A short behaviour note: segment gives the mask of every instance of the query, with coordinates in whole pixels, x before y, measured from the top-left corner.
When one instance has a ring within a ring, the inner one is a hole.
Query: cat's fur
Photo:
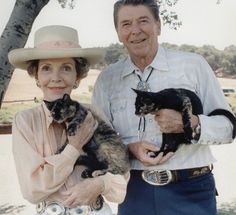
[[[77,165],[86,165],[92,174],[96,170],[100,170],[101,175],[107,173],[105,172],[110,172],[114,174],[122,174],[126,173],[129,169],[129,163],[127,149],[123,143],[121,138],[114,129],[113,130],[110,126],[97,116],[92,113],[98,123],[98,127],[95,131],[93,136],[89,143],[88,143],[83,147],[83,151],[87,153],[87,155],[81,155],[76,162]],[[75,135],[77,129],[85,119],[88,113],[88,109],[81,105],[79,102],[72,100],[68,94],[65,94],[63,97],[52,102],[44,101],[47,107],[50,111],[53,119],[59,123],[66,122],[68,123],[67,130],[69,136]]]
[[[128,152],[126,147],[123,143],[121,138],[114,129],[113,129],[106,123],[92,112],[93,116],[98,122],[98,126],[94,133],[94,134],[90,141],[83,147],[83,151],[86,152],[86,155],[80,155],[75,164],[76,165],[83,165],[87,167],[82,173],[83,178],[93,177],[107,173],[105,172],[110,172],[114,174],[124,174],[129,171],[129,161]],[[53,120],[59,123],[66,122],[68,123],[67,132],[69,136],[75,135],[77,129],[85,119],[89,110],[76,101],[72,100],[68,94],[65,94],[62,99],[58,99],[52,102],[44,101],[47,107],[50,110]],[[94,209],[98,210],[102,207],[103,203],[103,198],[99,196],[96,203],[93,207]],[[59,148],[59,153],[65,148],[66,144],[60,149]]]
[[[162,138],[163,136],[161,148],[159,152],[154,154],[156,157],[160,152],[164,152],[164,155],[170,152],[175,152],[178,148],[180,144],[192,144],[191,140],[193,139],[193,131],[191,125],[191,113],[195,115],[203,114],[203,109],[202,104],[198,96],[193,92],[189,90],[180,88],[179,89],[170,88],[157,92],[147,92],[133,89],[137,95],[135,103],[135,115],[143,116],[150,113],[154,113],[161,109],[172,109],[177,111],[181,113],[184,127],[184,133],[163,133]],[[233,138],[235,137],[236,131],[236,120],[233,114],[227,110],[221,109],[216,109],[209,114],[209,116],[218,115],[224,115],[230,120],[234,127],[233,132]]]

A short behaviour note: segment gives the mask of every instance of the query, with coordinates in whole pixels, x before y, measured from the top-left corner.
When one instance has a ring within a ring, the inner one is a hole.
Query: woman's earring
[[[74,89],[78,88],[78,83],[77,82],[73,85],[73,89]]]
[[[41,86],[38,79],[37,81],[36,79],[36,83],[37,87],[41,88]]]

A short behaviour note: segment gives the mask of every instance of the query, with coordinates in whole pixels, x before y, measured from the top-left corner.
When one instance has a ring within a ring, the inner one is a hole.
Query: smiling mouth
[[[60,92],[64,90],[66,88],[62,87],[49,87],[50,90],[56,92]]]
[[[145,41],[145,39],[141,39],[143,40],[134,40],[130,42],[133,44],[139,44]]]

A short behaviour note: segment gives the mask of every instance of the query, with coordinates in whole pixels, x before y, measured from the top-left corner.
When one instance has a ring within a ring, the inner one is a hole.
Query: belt
[[[39,203],[36,206],[37,215],[89,215],[89,214],[91,210],[89,206],[79,206],[75,208],[68,208],[64,206],[60,203],[55,201],[51,202],[47,202],[43,201]]]
[[[131,176],[136,176],[141,177],[146,182],[152,185],[163,186],[168,184],[172,182],[175,183],[185,180],[201,176],[207,174],[211,172],[213,168],[213,166],[205,166],[201,167],[187,169],[177,170],[131,170]]]

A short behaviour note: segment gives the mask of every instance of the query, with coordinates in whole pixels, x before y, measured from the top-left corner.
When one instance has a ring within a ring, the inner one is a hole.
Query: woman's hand
[[[146,166],[151,166],[161,164],[163,163],[171,157],[174,153],[170,152],[164,156],[163,157],[163,152],[159,153],[158,156],[154,157],[150,156],[151,152],[157,152],[161,149],[160,148],[153,144],[145,141],[139,141],[141,142],[137,142],[128,144],[128,148],[132,154]]]
[[[93,117],[90,111],[89,111],[85,119],[85,120],[77,130],[75,135],[73,136],[68,136],[68,138],[69,144],[73,145],[78,151],[81,151],[82,147],[90,140],[93,135],[93,134],[97,127],[97,123],[95,119]]]
[[[65,200],[63,203],[66,207],[73,208],[80,205],[91,205],[96,202],[97,198],[104,190],[104,182],[102,178],[100,177],[94,177],[96,178],[91,178],[85,179],[73,187],[63,193]]]

